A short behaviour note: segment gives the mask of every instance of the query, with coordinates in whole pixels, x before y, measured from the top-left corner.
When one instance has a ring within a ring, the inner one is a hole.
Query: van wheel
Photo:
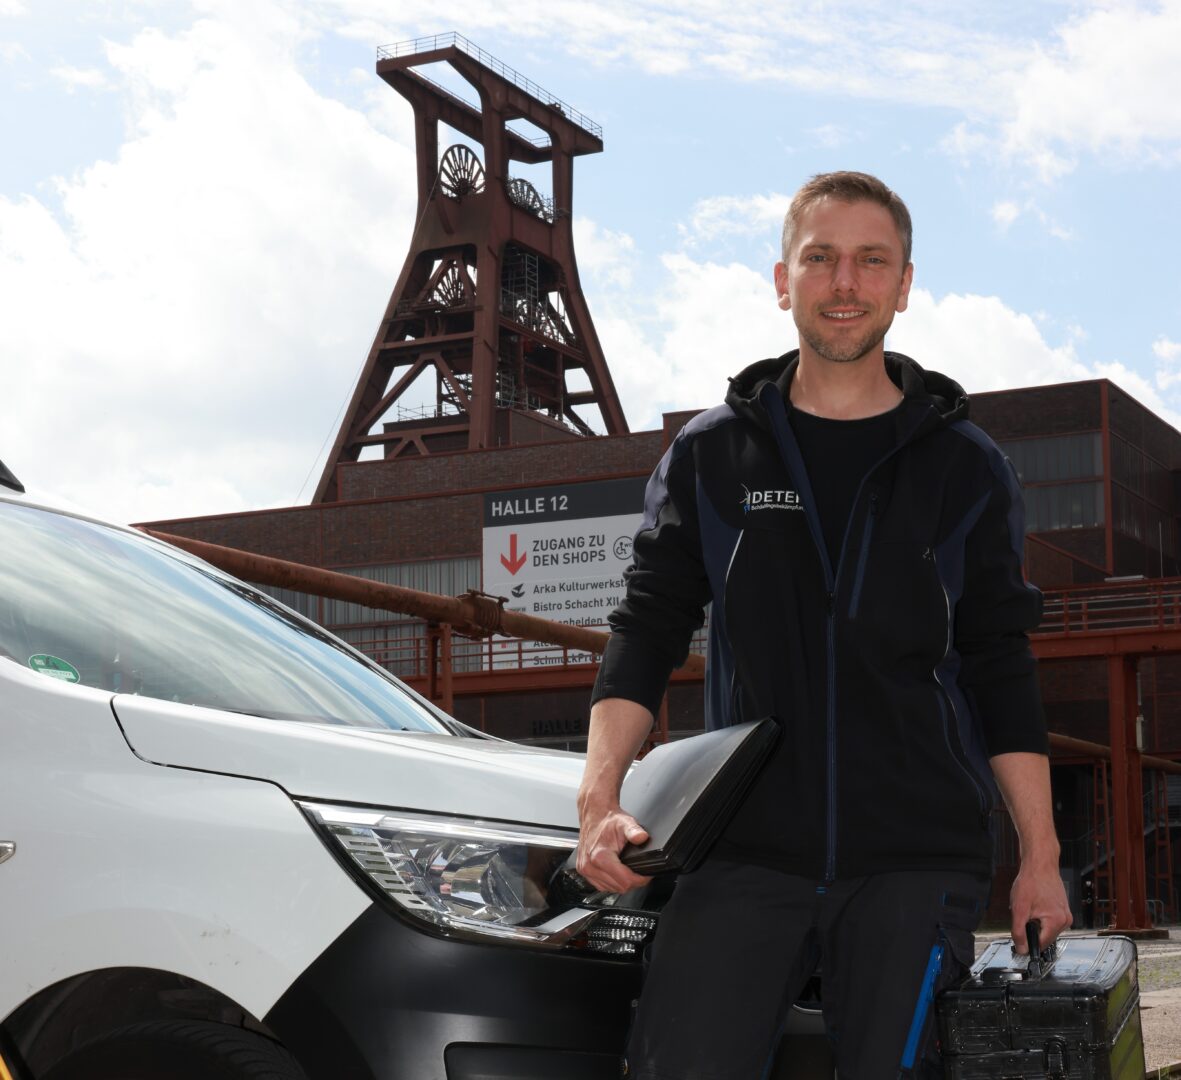
[[[53,1066],[41,1080],[306,1080],[306,1075],[287,1050],[261,1035],[219,1023],[187,1020],[142,1023],[118,1030],[87,1044]]]

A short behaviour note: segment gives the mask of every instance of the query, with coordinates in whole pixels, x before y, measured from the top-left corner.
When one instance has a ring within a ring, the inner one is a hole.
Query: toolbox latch
[[[1047,1040],[1043,1048],[1043,1070],[1048,1080],[1066,1080],[1069,1069],[1067,1045],[1063,1039],[1055,1037]]]

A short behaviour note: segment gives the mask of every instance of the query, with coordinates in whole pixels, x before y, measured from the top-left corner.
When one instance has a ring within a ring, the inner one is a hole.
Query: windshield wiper
[[[20,493],[25,493],[25,487],[9,469],[0,460],[0,484],[10,488]]]

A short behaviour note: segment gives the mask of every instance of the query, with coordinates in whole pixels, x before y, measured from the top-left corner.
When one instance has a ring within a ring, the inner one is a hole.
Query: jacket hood
[[[893,382],[902,390],[907,410],[917,412],[921,406],[930,414],[928,421],[920,426],[925,430],[968,418],[969,405],[967,395],[960,385],[952,379],[938,372],[926,370],[912,359],[902,354],[886,351],[885,356],[886,371]],[[750,365],[730,380],[730,387],[725,400],[735,413],[765,429],[769,428],[769,422],[758,395],[768,383],[773,383],[781,394],[789,412],[791,408],[788,390],[799,360],[798,348],[775,358],[765,359]]]

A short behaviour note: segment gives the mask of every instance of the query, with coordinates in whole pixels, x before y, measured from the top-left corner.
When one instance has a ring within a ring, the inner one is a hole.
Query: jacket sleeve
[[[711,597],[703,563],[696,507],[696,486],[691,437],[681,433],[669,449],[647,483],[643,522],[634,539],[633,562],[626,572],[626,595],[609,619],[612,632],[598,672],[591,702],[613,697],[635,701],[655,713],[660,705],[672,670],[685,662],[693,633],[703,624],[705,607]]]
[[[1042,594],[1024,579],[1022,561],[1024,541],[1024,506],[1018,482],[1010,462],[993,446],[989,455],[990,489],[980,515],[966,538],[963,592],[955,612],[955,643],[961,659],[959,682],[975,711],[989,756],[1016,751],[1048,754],[1048,742],[1035,661],[1027,633],[1041,622]]]

